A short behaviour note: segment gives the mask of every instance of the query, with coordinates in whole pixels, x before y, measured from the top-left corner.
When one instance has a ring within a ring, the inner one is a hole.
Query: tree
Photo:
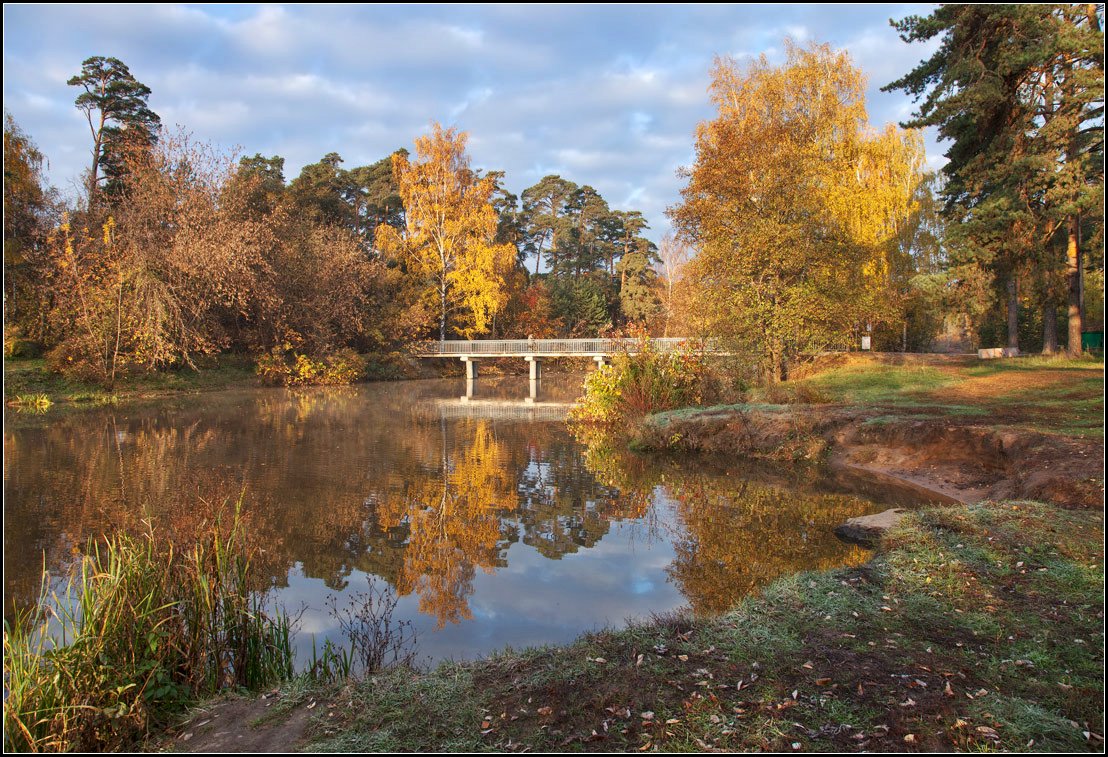
[[[668,232],[662,237],[658,250],[661,278],[660,298],[664,316],[663,337],[668,337],[671,324],[675,318],[678,305],[677,286],[684,275],[684,270],[692,256],[692,249],[672,233]]]
[[[385,224],[398,229],[403,227],[404,209],[392,166],[391,154],[371,165],[353,168],[348,172],[347,187],[348,200],[353,206],[353,214],[355,221],[355,232],[366,242],[368,250],[375,247],[375,233],[378,226]],[[408,150],[401,148],[394,153],[408,157]]]
[[[927,17],[912,16],[894,24],[907,43],[941,37],[940,47],[930,58],[884,89],[902,89],[922,103],[908,126],[937,125],[942,138],[950,140],[945,188],[946,212],[966,256],[1004,280],[1008,294],[1009,345],[1016,342],[1017,275],[1036,281],[1044,300],[1044,313],[1053,309],[1053,272],[1064,268],[1069,310],[1069,352],[1080,352],[1081,314],[1081,216],[1098,214],[1103,200],[1103,39],[1100,9],[1095,4],[1035,5],[944,5]]]
[[[279,156],[265,157],[257,153],[251,157],[242,157],[239,162],[238,170],[232,175],[225,190],[236,193],[236,206],[241,208],[246,218],[261,218],[272,214],[281,203],[285,195],[284,158]]]
[[[377,245],[384,255],[394,257],[427,282],[425,292],[437,301],[439,338],[445,340],[448,327],[468,338],[487,331],[493,317],[505,304],[504,278],[515,262],[516,250],[512,245],[496,242],[498,220],[496,211],[490,203],[495,187],[495,177],[481,177],[470,168],[465,149],[467,135],[453,128],[445,129],[435,122],[431,135],[417,138],[415,162],[400,154],[393,155],[393,168],[405,210],[405,223],[401,230],[382,224],[377,231]]]
[[[45,186],[43,174],[44,157],[31,139],[16,123],[10,113],[4,112],[4,299],[6,325],[19,325],[39,339],[44,336],[40,315],[44,313],[49,293],[43,282],[44,267],[43,249],[47,231],[53,215],[52,191]]]
[[[88,182],[90,204],[96,199],[102,178],[108,181],[108,194],[117,188],[127,162],[126,152],[136,149],[147,149],[156,142],[161,119],[146,104],[152,91],[134,78],[127,66],[116,58],[95,56],[84,60],[80,74],[69,79],[68,85],[82,87],[85,91],[76,98],[75,105],[86,115],[93,141],[92,158]]]
[[[669,210],[683,239],[701,251],[688,269],[701,291],[699,306],[712,317],[718,335],[732,336],[735,348],[750,352],[772,381],[784,378],[787,363],[797,355],[833,346],[847,347],[863,326],[896,316],[887,298],[892,284],[890,259],[896,230],[911,208],[911,197],[920,178],[914,175],[922,161],[920,140],[893,130],[874,135],[867,127],[863,77],[846,55],[821,44],[802,49],[786,41],[786,65],[774,68],[763,55],[744,71],[731,59],[717,59],[711,90],[719,117],[697,127],[696,164],[685,172],[689,182],[682,192],[682,203]]]
[[[567,205],[573,195],[578,189],[577,185],[556,175],[548,175],[535,185],[523,191],[521,196],[522,204],[522,217],[525,230],[525,246],[528,253],[535,255],[535,276],[539,271],[544,251],[555,249],[558,243],[558,233],[563,227],[561,220],[567,213]]]
[[[659,261],[656,245],[648,241],[639,239],[632,250],[623,255],[618,265],[621,281],[619,296],[621,312],[628,321],[644,326],[648,325],[658,313],[660,306],[658,278],[654,265]]]
[[[354,208],[346,201],[350,189],[348,175],[340,166],[344,159],[337,153],[331,151],[318,162],[304,166],[299,176],[291,182],[288,188],[289,195],[300,211],[305,214],[314,222],[347,228],[354,228]]]

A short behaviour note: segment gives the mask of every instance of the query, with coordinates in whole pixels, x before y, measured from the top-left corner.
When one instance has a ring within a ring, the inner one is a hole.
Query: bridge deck
[[[444,357],[527,357],[607,356],[623,351],[634,353],[640,350],[642,343],[639,339],[597,339],[472,340],[451,340],[427,343],[417,348],[415,356],[423,358]],[[691,341],[687,338],[660,338],[651,340],[652,347],[660,352],[670,352]],[[707,352],[719,352],[710,341],[704,344]]]

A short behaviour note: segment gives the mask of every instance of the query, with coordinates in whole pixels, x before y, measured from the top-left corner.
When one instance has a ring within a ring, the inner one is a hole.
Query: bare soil
[[[738,409],[695,413],[644,426],[638,440],[639,446],[779,459],[814,459],[826,454],[832,464],[902,481],[959,502],[970,503],[986,499],[1033,499],[1072,508],[1103,508],[1104,447],[1100,440],[1060,436],[1017,427],[993,426],[1003,419],[991,413],[985,426],[975,416],[917,419],[887,415],[889,408],[867,410],[813,405],[796,405],[778,409]]]
[[[159,751],[206,753],[277,753],[294,751],[306,741],[307,730],[312,717],[319,712],[316,700],[308,700],[286,711],[280,709],[276,715],[273,710],[281,704],[276,691],[259,697],[226,699],[209,702],[193,711],[185,723],[167,733],[156,747]]]

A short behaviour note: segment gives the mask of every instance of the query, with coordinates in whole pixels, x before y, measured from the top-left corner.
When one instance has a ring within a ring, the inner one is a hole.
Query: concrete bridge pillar
[[[524,356],[529,365],[529,377],[530,381],[538,381],[541,377],[541,370],[539,358],[532,356]]]
[[[595,355],[594,358],[597,364],[597,371],[602,367],[608,363],[608,357],[604,355]]]
[[[469,356],[461,356],[460,358],[466,367],[466,376],[467,380],[473,380],[477,378],[478,374],[476,360]]]

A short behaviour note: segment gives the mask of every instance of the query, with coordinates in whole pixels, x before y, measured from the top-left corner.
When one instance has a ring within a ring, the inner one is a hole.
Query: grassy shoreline
[[[307,751],[936,751],[955,750],[1100,751],[1103,747],[1103,514],[1020,501],[918,510],[887,535],[882,548],[865,567],[787,576],[719,618],[699,620],[677,614],[623,629],[589,634],[567,646],[504,652],[480,661],[442,665],[430,672],[392,670],[337,688],[285,688],[287,713],[320,702],[319,715],[301,721],[285,743]],[[267,718],[253,730],[281,730],[280,719]],[[209,749],[202,726],[192,744]]]
[[[245,357],[225,356],[216,364],[200,370],[184,369],[132,375],[122,378],[111,391],[95,383],[70,379],[47,369],[45,360],[38,358],[6,358],[4,362],[4,397],[6,406],[16,406],[21,398],[45,396],[53,406],[76,409],[160,399],[189,394],[238,388],[254,388],[262,385],[255,372],[252,361]]]

